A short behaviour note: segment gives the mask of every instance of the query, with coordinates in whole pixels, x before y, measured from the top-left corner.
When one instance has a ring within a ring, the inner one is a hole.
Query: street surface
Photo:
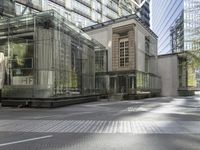
[[[141,100],[114,102],[116,101],[109,102],[105,101],[88,103],[53,109],[41,109],[19,108],[0,108],[0,150],[200,150],[200,97],[195,97],[163,98],[153,98]]]

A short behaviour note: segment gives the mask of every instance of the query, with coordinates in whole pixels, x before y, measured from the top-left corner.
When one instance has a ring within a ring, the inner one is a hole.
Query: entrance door
[[[110,90],[111,93],[116,93],[116,77],[110,77],[110,88],[111,92]]]
[[[119,76],[118,79],[118,93],[126,93],[127,91],[127,81],[125,76]]]

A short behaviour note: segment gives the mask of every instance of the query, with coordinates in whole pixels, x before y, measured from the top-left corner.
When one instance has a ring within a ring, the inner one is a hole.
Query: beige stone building
[[[103,89],[108,91],[112,93],[125,93],[129,94],[148,93],[160,93],[160,77],[158,76],[157,61],[157,36],[135,15],[129,15],[131,16],[124,17],[88,27],[83,29],[86,33],[106,47],[108,51],[104,51],[98,50],[96,52],[96,89]]]

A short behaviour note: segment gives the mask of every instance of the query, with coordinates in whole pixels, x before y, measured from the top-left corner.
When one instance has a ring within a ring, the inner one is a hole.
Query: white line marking
[[[0,144],[0,147],[7,146],[7,145],[11,145],[21,143],[32,141],[42,139],[53,137],[53,135],[49,135],[47,136],[46,136],[34,138],[24,140],[11,142]]]

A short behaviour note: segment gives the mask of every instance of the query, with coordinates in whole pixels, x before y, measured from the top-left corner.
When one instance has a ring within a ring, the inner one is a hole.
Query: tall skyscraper
[[[141,3],[143,3],[137,14],[138,14],[138,15],[147,26],[150,26],[150,0],[142,0]]]
[[[199,49],[200,47],[200,43],[199,45],[200,39],[199,29],[200,27],[200,1],[198,0],[155,0],[151,2],[152,4],[152,14],[151,27],[154,32],[158,35],[158,52],[159,54],[163,54],[177,52],[181,52],[185,51]]]
[[[19,15],[26,14],[32,12],[43,11],[53,9],[60,13],[63,17],[64,16],[81,28],[103,22],[132,14],[137,10],[140,4],[140,0],[16,0],[15,9],[16,7],[16,14]],[[28,8],[25,7],[28,6]]]
[[[153,0],[152,2],[151,0],[152,6],[152,10],[151,27],[154,32],[158,35],[158,54],[163,54],[170,53],[172,52],[171,41],[171,30],[175,25],[178,19],[179,21],[180,19],[180,17],[183,16],[184,0]]]

